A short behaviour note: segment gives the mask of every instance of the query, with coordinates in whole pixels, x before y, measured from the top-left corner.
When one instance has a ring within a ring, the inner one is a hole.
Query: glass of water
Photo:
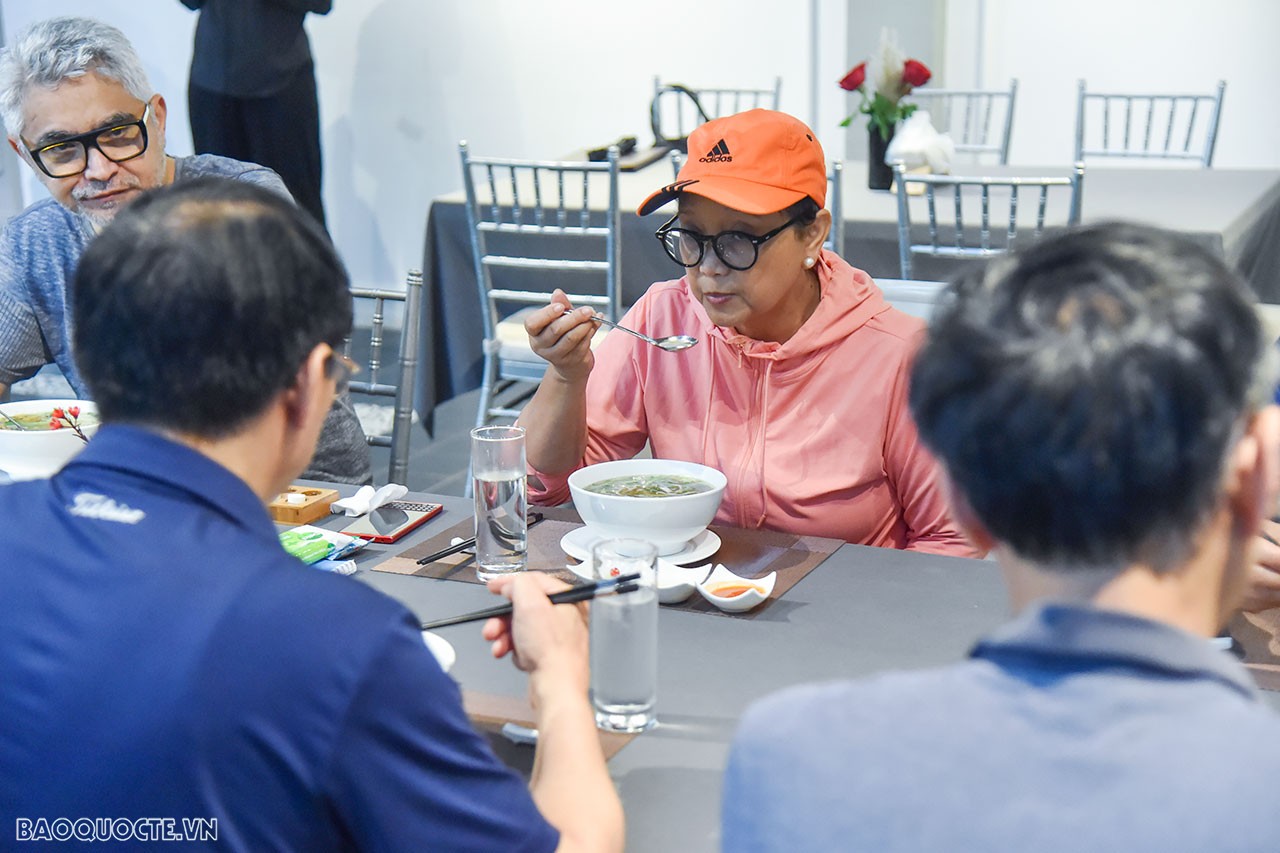
[[[471,433],[471,462],[475,508],[475,528],[477,576],[485,580],[525,569],[527,560],[527,510],[525,432],[523,428],[511,426],[490,426],[473,429]]]
[[[592,572],[599,580],[636,573],[641,574],[637,590],[624,594],[599,596],[591,602],[590,647],[591,697],[598,727],[609,731],[640,732],[656,724],[658,600],[656,589],[657,546],[647,541],[635,539],[613,539],[600,541],[592,548]]]

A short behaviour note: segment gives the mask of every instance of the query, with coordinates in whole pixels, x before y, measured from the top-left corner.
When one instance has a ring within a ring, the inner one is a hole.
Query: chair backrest
[[[591,305],[614,321],[621,316],[620,275],[620,220],[617,147],[610,147],[606,162],[566,162],[473,157],[464,141],[460,146],[473,258],[486,340],[493,340],[496,326],[512,303],[526,305],[547,303],[552,285],[563,288],[574,305]]]
[[[686,138],[693,129],[709,120],[746,111],[757,107],[777,110],[780,98],[781,78],[775,77],[773,88],[709,88],[662,82],[660,77],[655,76],[652,106],[652,119],[656,136],[669,140]]]
[[[1010,83],[1008,90],[914,89],[907,100],[930,113],[931,122],[939,131],[950,133],[957,152],[979,155],[993,155],[998,163],[1007,165],[1018,83],[1015,77]]]
[[[603,162],[579,161],[569,162],[472,157],[464,141],[459,145],[466,197],[466,211],[484,335],[483,351],[484,367],[476,424],[483,425],[495,418],[514,417],[545,374],[547,364],[529,348],[517,311],[548,303],[552,289],[561,287],[574,306],[589,305],[612,321],[621,318],[621,248],[619,193],[619,149],[611,145]],[[501,402],[496,399],[514,386],[518,394]]]
[[[1137,94],[1087,92],[1085,80],[1078,80],[1074,159],[1079,162],[1091,157],[1116,157],[1189,162],[1208,169],[1212,164],[1226,81],[1219,81],[1214,92],[1207,94]]]
[[[422,307],[423,276],[419,270],[409,270],[404,291],[384,289],[352,287],[350,292],[357,305],[366,301],[371,307],[368,350],[353,351],[352,338],[345,341],[344,352],[348,357],[365,356],[357,359],[362,365],[362,372],[348,384],[350,393],[393,398],[390,433],[369,432],[366,419],[366,441],[371,446],[390,448],[388,482],[407,484],[408,465],[419,335]],[[397,354],[389,361],[384,357],[386,302],[401,302],[404,306]]]
[[[838,159],[830,163],[828,178],[827,207],[831,213],[832,225],[824,247],[843,257],[844,235],[842,212],[843,162]],[[673,150],[670,154],[673,171],[673,175],[677,178],[686,156],[678,150]]]
[[[1053,218],[1065,225],[1076,225],[1080,222],[1084,172],[1083,164],[1077,162],[1069,175],[1042,177],[969,177],[948,175],[910,174],[899,160],[894,167],[897,192],[900,265],[902,279],[913,279],[912,257],[923,254],[954,259],[991,257],[1012,250],[1019,236],[1030,230],[1033,238],[1042,234],[1049,219],[1050,191],[1058,188],[1069,195],[1066,208],[1055,207]],[[927,216],[927,243],[913,240],[910,196],[913,186],[922,186]]]

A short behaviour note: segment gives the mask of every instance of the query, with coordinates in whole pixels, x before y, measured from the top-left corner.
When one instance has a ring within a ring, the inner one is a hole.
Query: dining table
[[[964,658],[976,639],[1008,619],[1009,607],[997,565],[990,560],[958,558],[840,543],[826,558],[762,610],[737,615],[662,607],[659,616],[657,726],[632,738],[609,758],[608,768],[627,814],[627,849],[637,853],[718,851],[722,777],[738,719],[750,704],[768,694],[801,683],[872,675],[883,671],[943,666]],[[443,511],[407,537],[391,545],[372,544],[357,555],[354,578],[403,602],[424,622],[491,606],[496,599],[480,584],[377,570],[379,566],[415,548],[419,550],[453,529],[465,530],[474,510],[471,500],[450,496],[410,494],[410,498],[443,504]],[[524,701],[527,679],[507,659],[494,660],[476,622],[438,629],[457,655],[451,671],[470,707],[516,707]],[[533,748],[487,732],[496,754],[526,777],[532,766]],[[318,523],[339,528],[345,519],[336,514]],[[1280,710],[1280,693],[1266,693],[1267,701]],[[346,495],[355,487],[333,486]]]
[[[1087,166],[1084,184],[1082,218],[1084,224],[1115,220],[1139,221],[1184,233],[1223,256],[1250,283],[1262,303],[1280,303],[1280,169],[1206,169]],[[436,405],[480,386],[483,360],[483,329],[463,193],[459,191],[436,197],[429,207],[424,240],[424,308],[421,319],[420,365],[415,397],[419,417],[428,425]],[[679,277],[683,272],[663,251],[653,233],[673,212],[674,204],[644,218],[635,214],[636,207],[651,191],[673,180],[671,162],[663,158],[639,170],[619,173],[622,302],[632,305],[652,283]],[[877,278],[899,278],[896,193],[866,188],[866,162],[845,163],[842,196],[846,261]],[[1068,166],[992,166],[964,170],[994,177],[1067,175]],[[946,279],[965,263],[963,259],[921,258],[912,276],[918,279]],[[544,280],[530,279],[527,286],[552,289],[559,280],[549,275]]]

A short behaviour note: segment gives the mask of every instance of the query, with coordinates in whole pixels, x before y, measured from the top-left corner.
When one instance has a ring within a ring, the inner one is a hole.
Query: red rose
[[[49,426],[51,430],[57,430],[63,428],[63,424],[59,420],[55,419],[51,419]]]
[[[866,62],[862,62],[850,70],[839,82],[839,86],[846,91],[857,91],[862,87],[866,79]]]
[[[69,414],[73,418],[78,418],[80,414],[80,407],[74,406],[68,409]]]
[[[931,77],[931,71],[922,63],[913,59],[907,59],[904,64],[902,76],[903,82],[914,88],[923,85],[928,82]]]
[[[55,419],[60,419],[64,417],[64,411],[60,408],[54,408],[52,411],[52,417]]]

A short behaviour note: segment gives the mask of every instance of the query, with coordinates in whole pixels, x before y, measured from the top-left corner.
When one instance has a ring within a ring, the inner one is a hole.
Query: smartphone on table
[[[407,501],[391,501],[354,520],[339,532],[380,543],[389,543],[394,542],[440,512],[442,508],[441,504]]]

